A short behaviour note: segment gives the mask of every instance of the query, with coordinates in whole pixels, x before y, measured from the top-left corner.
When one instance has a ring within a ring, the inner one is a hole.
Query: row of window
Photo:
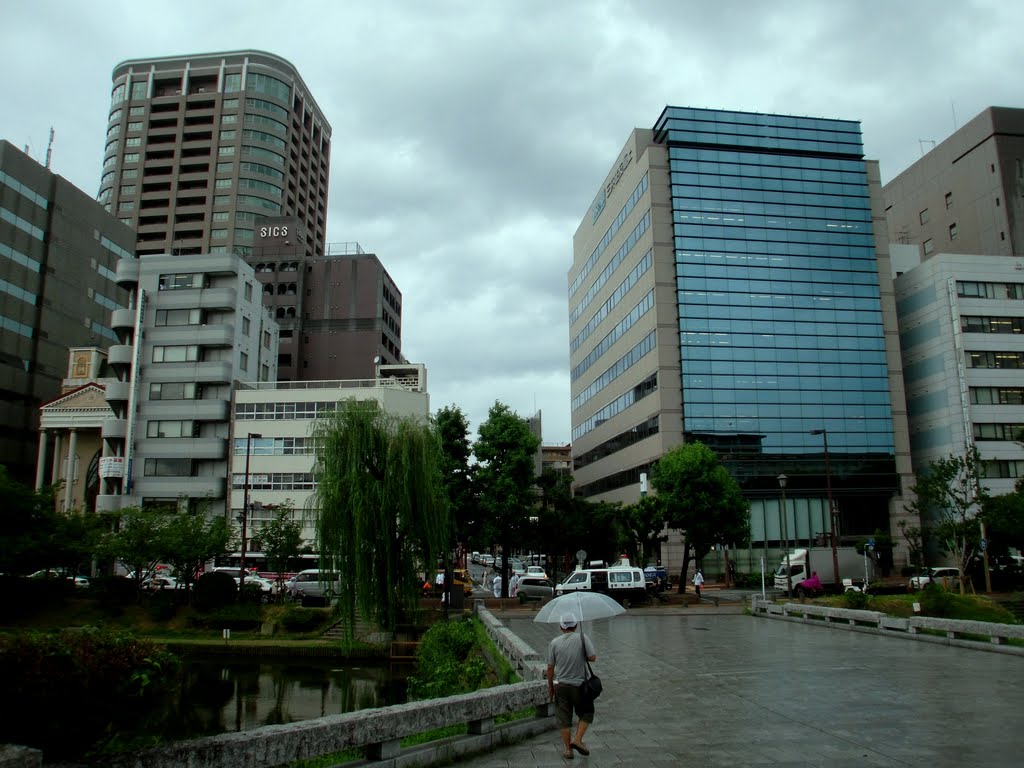
[[[1024,299],[1024,283],[1013,283],[970,281],[957,281],[957,296],[963,298],[1008,299],[1017,300]]]
[[[759,149],[779,150],[784,153],[800,152],[822,154],[863,155],[863,147],[859,140],[855,143],[829,140],[805,140],[780,137],[769,137],[744,134],[732,134],[707,132],[681,131],[669,129],[662,139],[671,144],[704,144],[717,145],[722,144]],[[843,134],[833,134],[839,137]]]
[[[11,331],[27,338],[33,338],[33,329],[31,326],[24,324],[0,314],[0,329]]]
[[[337,410],[338,405],[337,401],[322,401],[320,402],[287,402],[265,403],[236,403],[235,414],[237,420],[283,420],[306,419],[319,419]]]
[[[981,405],[1000,404],[1015,405],[1024,405],[1024,387],[971,387],[969,391],[970,403]]]
[[[865,185],[866,181],[863,167],[848,170],[809,168],[790,163],[788,157],[775,155],[780,161],[773,164],[742,162],[745,158],[741,156],[741,162],[700,161],[676,159],[669,161],[673,179],[686,175],[703,178],[718,175],[751,179],[784,179]]]
[[[637,282],[641,276],[649,270],[653,262],[652,250],[649,250],[641,259],[631,272],[627,275],[607,300],[597,311],[571,342],[570,347],[570,353],[574,353],[598,326],[611,312],[611,311]]]
[[[989,351],[985,352],[966,352],[966,358],[967,366],[971,368],[1000,369],[1019,369],[1024,368],[1024,352],[1000,352]]]
[[[200,422],[192,420],[149,420],[147,424],[147,438],[189,438],[198,437]]]
[[[728,200],[675,197],[673,201],[673,221],[680,221],[683,212],[695,212],[725,216],[740,216],[757,215],[781,217],[793,217],[836,220],[845,222],[854,221],[871,222],[870,210],[862,206],[851,207],[847,206],[843,207],[786,203],[769,203],[741,202]]]
[[[702,403],[734,412],[738,408],[757,405],[771,407],[787,405],[792,406],[824,407],[836,400],[836,387],[823,388],[823,378],[830,384],[838,377],[800,378],[790,375],[777,375],[778,366],[749,366],[745,370],[716,373],[694,371],[686,367],[682,380],[687,403]],[[840,384],[843,402],[853,408],[874,407],[877,416],[892,407],[888,390],[879,379],[859,378]],[[788,374],[788,368],[781,368]]]
[[[574,296],[612,239],[621,227],[625,220],[648,188],[649,182],[646,172],[615,218],[611,223],[578,275],[569,288],[569,297]]]
[[[678,225],[686,224],[704,226],[706,235],[708,227],[762,229],[782,229],[839,233],[872,233],[873,229],[870,221],[852,221],[844,219],[750,214],[723,214],[712,212],[677,211],[673,215],[673,221]]]
[[[124,308],[123,306],[116,301],[96,291],[92,291],[94,301],[106,309],[111,311]]]
[[[872,234],[861,234],[832,230],[802,230],[720,226],[674,224],[673,228],[677,243],[688,240],[701,241],[705,247],[713,249],[717,247],[716,243],[730,239],[748,245],[753,242],[807,243],[815,246],[836,243],[869,247],[874,247],[874,238]]]
[[[183,383],[179,382],[165,382],[161,383],[150,383],[149,398],[152,400],[188,400],[197,399],[201,394],[201,388],[194,382]]]
[[[571,372],[571,381],[576,381],[594,364],[643,316],[654,307],[654,289],[651,289],[645,297],[631,310],[629,314],[618,323]]]
[[[657,374],[653,374],[630,390],[606,405],[589,418],[574,427],[572,435],[573,440],[577,440],[602,424],[654,392],[657,388]]]
[[[859,124],[854,121],[772,114],[730,111],[690,107],[673,107],[667,107],[656,129],[662,129],[666,126],[671,125],[673,120],[684,119],[710,121],[714,124],[728,124],[770,126],[784,130],[792,128],[812,128],[816,130],[829,130],[847,132],[859,132]]]
[[[0,219],[8,222],[12,224],[17,228],[27,233],[31,236],[41,241],[44,241],[44,230],[34,225],[29,221],[22,218],[6,208],[0,206]]]
[[[258,273],[274,273],[275,271],[288,272],[298,271],[299,264],[296,260],[291,262],[281,262],[280,264],[270,263],[257,263],[254,270]]]
[[[620,433],[596,446],[592,449],[578,456],[573,457],[573,470],[578,470],[641,441],[659,433],[659,417],[656,415],[637,426]]]
[[[722,119],[728,116],[718,113],[683,115],[671,113],[660,127],[670,133],[676,132],[686,137],[685,141],[704,141],[716,144],[740,144],[739,139],[746,137],[765,139],[753,145],[758,146],[765,145],[774,146],[777,141],[781,147],[786,140],[800,140],[811,143],[834,142],[859,146],[861,141],[860,129],[856,123],[824,120],[807,120],[789,125],[782,125],[764,120],[762,115],[738,113],[730,119]]]
[[[0,184],[4,185],[44,210],[48,210],[48,202],[47,198],[39,194],[29,187],[23,184],[15,178],[0,170]]]
[[[570,317],[570,326],[577,321],[589,304],[603,287],[626,258],[631,250],[651,225],[651,214],[648,210],[630,233],[611,258],[596,280],[577,305],[572,311]]]
[[[158,285],[158,291],[200,288],[207,287],[207,276],[203,273],[180,273],[176,274],[163,274],[159,276]]]
[[[575,411],[641,360],[644,356],[653,351],[656,345],[656,332],[652,331],[648,336],[643,339],[610,366],[593,382],[572,400],[571,409]]]
[[[961,316],[961,328],[963,332],[980,333],[1018,334],[1024,332],[1024,318],[1018,317],[993,317]]]
[[[6,243],[0,242],[0,255],[16,264],[26,268],[37,273],[41,273],[41,262],[17,250]]]
[[[35,307],[37,298],[36,295],[0,278],[0,292],[10,295]]]
[[[249,484],[250,490],[265,491],[311,491],[318,488],[313,473],[274,473],[253,475],[249,473]],[[232,475],[232,487],[236,490],[244,490],[245,480],[245,474],[237,473]]]
[[[247,438],[235,438],[233,449],[234,455],[246,455],[246,449],[247,443],[251,445],[250,455],[261,456],[313,455],[316,443],[313,438],[305,437],[280,437],[278,438],[252,438],[250,442]]]
[[[1017,423],[1007,424],[973,423],[973,435],[976,440],[991,441],[1024,441],[1024,424]]]
[[[156,477],[185,477],[194,476],[195,472],[195,466],[193,460],[189,459],[170,459],[148,458],[144,462],[144,472],[145,476]]]
[[[675,185],[672,188],[672,199],[703,197],[712,200],[729,201],[737,203],[751,203],[767,205],[778,204],[786,204],[819,207],[840,207],[862,209],[868,207],[869,202],[866,194],[855,194],[847,195],[804,192],[763,191],[738,187],[731,187]]]

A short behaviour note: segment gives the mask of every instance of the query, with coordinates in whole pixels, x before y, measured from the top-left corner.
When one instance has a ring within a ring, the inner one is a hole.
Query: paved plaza
[[[462,768],[531,768],[535,766],[666,766],[741,768],[748,766],[847,768],[870,766],[963,767],[1024,765],[1024,661],[1021,657],[822,627],[701,609],[671,612],[632,611],[613,619],[586,624],[598,647],[598,662],[593,666],[604,682],[604,695],[597,701],[595,721],[585,739],[592,755],[564,761],[557,730],[458,764]],[[543,655],[558,626],[532,623],[530,616],[509,611],[496,614],[511,630]]]

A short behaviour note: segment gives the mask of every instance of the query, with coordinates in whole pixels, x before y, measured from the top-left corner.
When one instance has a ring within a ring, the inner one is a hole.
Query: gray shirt
[[[563,632],[549,643],[547,654],[547,664],[554,667],[554,682],[577,686],[582,683],[586,675],[586,666],[581,647],[581,642],[585,642],[587,657],[596,656],[596,650],[590,638],[582,634],[582,629],[572,632]]]

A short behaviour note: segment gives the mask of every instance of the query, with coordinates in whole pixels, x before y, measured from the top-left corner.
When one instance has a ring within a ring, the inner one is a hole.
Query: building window
[[[945,195],[945,205],[948,210],[952,204],[952,193],[948,191]]]
[[[269,331],[263,331],[263,335],[262,342],[263,347],[269,349],[271,345],[271,335]]]
[[[122,185],[119,192],[120,196],[132,196],[136,194],[137,189],[136,185]]]
[[[246,301],[252,301],[253,293],[253,284],[250,282],[246,282],[244,288],[244,297]]]
[[[143,122],[139,121],[128,122],[127,127],[127,131],[140,131],[143,127]]]
[[[126,139],[125,145],[129,147],[135,147],[140,146],[142,141],[141,137],[130,137]]]
[[[236,124],[238,116],[237,114],[226,114],[222,116],[221,122],[223,124],[221,125]]]
[[[129,211],[134,210],[135,205],[134,201],[122,201],[119,203],[118,210],[121,211]]]
[[[248,367],[249,357],[247,353],[243,351],[244,352],[240,352],[239,361],[239,366],[242,371],[248,371]]]
[[[218,189],[222,189],[231,188],[232,184],[232,179],[217,179],[214,186]]]
[[[221,228],[211,230],[211,239],[226,239],[227,235],[227,229]]]
[[[140,116],[145,114],[145,107],[141,106],[133,106],[129,108],[129,116]]]
[[[246,336],[250,335],[251,320],[247,317],[242,317],[242,334]]]
[[[212,221],[228,221],[230,218],[230,213],[226,211],[217,211],[212,213]]]
[[[933,252],[934,248],[932,239],[927,239],[923,244],[923,250],[925,255],[929,255]]]
[[[270,370],[268,364],[263,364],[261,367],[260,381],[269,381],[269,376]]]
[[[198,288],[202,288],[204,284],[203,273],[183,273],[181,274],[164,274],[159,276],[158,291]]]
[[[228,99],[224,99],[222,105],[222,109],[235,109],[239,107],[239,99],[235,98]]]
[[[929,220],[929,212],[927,208],[919,212],[919,220],[921,224],[926,224]]]
[[[237,130],[221,130],[219,137],[220,141],[231,141],[236,139],[237,134]]]
[[[196,399],[197,384],[193,383],[152,383],[150,386],[150,400],[173,400]],[[150,422],[151,425],[160,422]]]
[[[166,346],[154,346],[152,363],[189,362],[199,361],[199,349],[198,345],[170,345]]]
[[[145,476],[186,477],[193,475],[193,465],[191,459],[145,459]]]
[[[140,82],[136,82],[132,84],[131,99],[134,100],[147,98],[148,94],[148,81],[144,81]]]
[[[154,438],[167,438],[190,437],[195,436],[195,423],[191,420],[170,420],[166,421],[149,421],[147,425],[147,437]]]
[[[951,241],[956,239],[958,235],[958,227],[955,222],[949,225],[949,237]]]
[[[138,169],[134,168],[124,169],[121,176],[122,180],[127,180],[136,179],[138,176]]]
[[[116,104],[124,100],[126,95],[126,84],[120,84],[115,87],[112,92],[112,104]]]
[[[226,74],[224,81],[224,92],[229,93],[241,91],[241,74]],[[235,101],[237,107],[237,100],[232,100]]]
[[[125,153],[122,160],[126,163],[131,163],[138,162],[140,157],[140,153]]]
[[[175,326],[198,325],[202,323],[202,311],[198,308],[194,309],[156,310],[155,326]]]

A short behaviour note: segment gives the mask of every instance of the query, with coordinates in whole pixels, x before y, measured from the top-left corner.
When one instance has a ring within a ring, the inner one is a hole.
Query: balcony
[[[212,477],[147,477],[136,474],[134,492],[141,496],[148,497],[158,497],[174,499],[184,496],[191,498],[223,499],[225,495],[225,479]]]
[[[116,403],[127,402],[130,393],[131,383],[126,381],[108,381],[105,386],[106,399],[108,403]]]
[[[123,345],[114,345],[109,348],[107,361],[110,366],[123,366],[130,367],[133,362],[135,354],[134,345],[125,344]]]
[[[144,403],[142,413],[145,418],[152,420],[192,420],[206,422],[229,422],[229,402],[225,400],[212,400],[151,400]],[[169,376],[161,375],[161,381],[167,383]],[[190,378],[184,375],[183,379],[189,382]]]
[[[139,279],[140,267],[140,263],[138,259],[121,258],[117,263],[116,268],[116,281],[119,286],[123,288],[130,289],[136,286]]]
[[[197,343],[202,346],[211,347],[233,347],[235,342],[235,329],[233,324],[221,324],[217,325],[206,325],[202,326],[197,330],[195,338]]]
[[[96,506],[95,510],[97,513],[112,512],[117,512],[136,503],[137,499],[133,496],[119,495],[101,495],[96,496]]]
[[[111,327],[115,332],[120,331],[130,331],[134,329],[135,315],[135,310],[122,308],[113,310],[111,314]]]
[[[195,365],[194,377],[194,381],[202,383],[231,383],[233,376],[233,368],[231,362],[221,361],[200,362]]]
[[[127,419],[113,418],[103,419],[101,430],[101,434],[104,439],[113,440],[124,440],[127,434]]]
[[[167,459],[223,460],[227,458],[227,439],[220,437],[201,437],[199,438],[174,438],[150,439],[146,441],[144,450],[150,453],[159,452],[159,457]]]

